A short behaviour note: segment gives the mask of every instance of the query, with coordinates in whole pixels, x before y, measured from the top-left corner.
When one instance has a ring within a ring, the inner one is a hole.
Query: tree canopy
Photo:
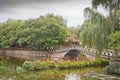
[[[107,26],[106,22],[107,24],[107,22],[105,17],[96,11],[91,10],[90,8],[86,8],[85,10],[85,14],[86,20],[85,19],[84,23],[81,27],[80,32],[80,39],[81,39],[84,46],[91,47],[96,49],[100,52],[103,48],[107,48],[108,38],[109,37],[107,37],[110,32],[109,26]]]
[[[0,45],[2,48],[19,47],[19,48],[22,47],[29,49],[36,50],[47,50],[51,48],[59,47],[59,46],[64,44],[66,40],[67,34],[66,25],[66,21],[60,16],[56,16],[52,14],[49,14],[45,16],[40,16],[39,18],[35,19],[31,19],[23,21],[19,20],[9,20],[5,22],[0,24]]]
[[[102,7],[109,11],[109,14],[112,15],[116,12],[115,11],[119,9],[120,7],[120,0],[92,0],[92,7],[93,9],[97,9],[97,7],[101,5],[102,6],[104,6]]]

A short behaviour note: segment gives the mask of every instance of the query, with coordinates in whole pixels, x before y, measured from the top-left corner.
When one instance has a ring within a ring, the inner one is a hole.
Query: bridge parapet
[[[96,56],[97,50],[92,48],[84,48],[84,53],[90,54],[91,55]]]
[[[51,50],[51,53],[55,53],[58,54],[62,52],[67,52],[71,50],[78,50],[84,54],[86,55],[90,55],[95,57],[96,56],[96,52],[97,52],[95,49],[91,48],[87,49],[89,48],[84,48],[81,46],[71,46],[67,47],[56,49]]]
[[[120,62],[120,52],[116,52],[112,50],[104,50],[101,55],[101,57],[109,60],[109,64],[113,63],[114,62]]]
[[[101,57],[109,59],[114,58],[119,58],[120,60],[120,52],[118,52],[116,53],[115,51],[111,50],[104,50],[103,52],[102,50]]]
[[[104,50],[101,54],[101,56],[111,56],[111,58],[114,54],[114,51],[110,50]]]
[[[57,49],[55,49],[51,50],[52,56],[53,57],[59,57],[63,58],[65,55],[66,54],[70,51],[77,50],[81,52],[89,59],[95,59],[97,51],[96,49],[90,48],[84,48],[81,46],[67,46],[69,47],[64,47]],[[116,52],[112,50],[103,50],[100,56],[103,58],[110,60],[110,61],[113,60],[113,59],[118,61],[119,60],[120,62],[120,53],[119,51],[116,55]]]
[[[80,46],[70,46],[72,47],[67,47],[56,49],[51,50],[51,52],[57,52],[55,53],[60,52],[68,51],[74,49],[80,50],[84,49]]]

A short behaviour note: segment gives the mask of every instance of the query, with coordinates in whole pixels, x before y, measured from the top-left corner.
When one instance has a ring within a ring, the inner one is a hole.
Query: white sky
[[[63,16],[67,21],[67,25],[70,26],[77,26],[78,24],[81,25],[83,23],[84,19],[83,13],[84,9],[84,8],[89,7],[91,7],[91,0],[0,0],[0,22],[1,22],[5,21],[10,18],[13,19],[22,19],[37,18],[41,15],[46,15],[47,13],[51,13]],[[104,13],[104,12],[101,8],[99,11],[103,13]]]

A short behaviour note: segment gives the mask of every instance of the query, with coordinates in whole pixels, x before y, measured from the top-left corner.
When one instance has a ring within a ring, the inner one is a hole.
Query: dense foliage
[[[10,66],[10,65],[6,60],[2,58],[1,60],[0,58],[0,73],[4,73],[8,71],[8,66]]]
[[[16,65],[13,66],[13,67],[9,67],[9,70],[5,71],[4,73],[0,73],[0,79],[3,80],[12,80],[10,79],[15,80],[64,80],[66,79],[66,75],[70,75],[72,74],[77,73],[78,77],[80,74],[80,79],[85,80],[97,80],[92,78],[93,77],[82,76],[87,72],[93,72],[98,73],[103,71],[103,67],[97,67],[99,66],[95,67],[91,67],[79,69],[73,69],[65,70],[53,69],[47,70],[43,70],[37,71],[39,70],[33,71],[28,71],[23,69],[22,67],[18,66],[16,68],[14,66],[16,66]],[[71,77],[72,76],[70,76],[69,80]]]
[[[38,17],[40,18],[34,19],[30,19],[25,21],[17,20],[9,20],[5,22],[0,24],[0,47],[4,48],[17,47],[22,48],[20,47],[34,50],[47,50],[51,48],[59,47],[59,46],[64,44],[67,36],[66,25],[66,21],[60,16],[55,16],[52,14],[47,14],[49,15]]]
[[[96,11],[92,11],[91,9],[87,8],[86,8],[85,12],[86,16],[85,14],[86,18],[86,21],[85,19],[83,26],[82,24],[80,32],[80,37],[83,43],[83,45],[87,46],[86,45],[88,46],[86,47],[91,47],[96,49],[100,52],[103,48],[107,48],[108,41],[108,37],[107,37],[110,32],[109,25],[108,27],[107,22],[105,18],[105,17]]]
[[[120,1],[118,0],[92,0],[92,5],[93,9],[97,9],[97,7],[101,5],[102,7],[103,5],[103,9],[104,7],[107,11],[108,9],[109,15],[114,15],[114,12],[120,8]]]
[[[78,25],[77,27],[72,26],[74,27],[68,27],[68,30],[78,38],[79,38],[80,27],[82,26]]]
[[[120,31],[118,32],[117,30],[116,32],[111,34],[110,37],[110,43],[109,44],[110,48],[116,51],[120,51]]]
[[[81,68],[93,66],[103,66],[108,64],[108,61],[107,61],[103,59],[97,59],[93,61],[66,61],[58,62],[58,63],[54,61],[45,61],[47,62],[43,61],[25,61],[23,64],[23,68],[26,70],[34,70],[49,69],[53,68],[64,69],[70,69]]]
[[[80,33],[80,39],[81,39],[84,46],[91,47],[96,49],[100,52],[104,49],[108,49],[108,48],[116,50],[120,50],[120,43],[119,45],[120,41],[119,39],[120,33],[119,35],[120,29],[120,13],[119,15],[120,11],[120,1],[118,0],[116,0],[116,2],[113,0],[92,0],[92,7],[94,8],[90,9],[91,8],[85,8],[84,13],[86,19],[85,20],[82,26],[81,27],[79,35]],[[109,16],[106,17],[101,14],[96,10],[99,5],[103,6],[105,9],[109,11]],[[114,41],[112,40],[116,40],[116,42]]]

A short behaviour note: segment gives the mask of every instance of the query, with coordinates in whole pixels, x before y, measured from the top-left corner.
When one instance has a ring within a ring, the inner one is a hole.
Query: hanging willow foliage
[[[97,7],[102,6],[104,10],[105,9],[107,12],[108,10],[109,16],[107,19],[109,25],[111,29],[111,32],[114,33],[117,31],[120,31],[119,23],[120,21],[120,0],[92,0],[92,9],[98,10],[97,9]]]
[[[80,34],[80,38],[82,41],[83,45],[89,47],[89,48],[91,47],[96,49],[100,52],[101,52],[103,48],[107,48],[108,42],[108,36],[110,32],[110,29],[108,25],[107,26],[107,21],[105,17],[96,11],[94,11],[88,8],[86,8],[85,11],[86,21],[85,19],[84,23],[81,27]]]
[[[88,8],[87,7],[84,11],[84,15],[86,19],[84,22],[84,23],[81,28],[80,33],[80,37],[84,46],[96,48],[100,53],[105,47],[105,49],[108,48],[108,43],[110,43],[109,39],[112,39],[108,36],[112,33],[115,33],[117,30],[119,33],[120,29],[120,0],[92,0],[92,9]],[[100,5],[109,12],[109,16],[105,18],[105,17],[96,11],[98,6],[100,6]],[[113,46],[114,48],[114,45],[110,45]]]

